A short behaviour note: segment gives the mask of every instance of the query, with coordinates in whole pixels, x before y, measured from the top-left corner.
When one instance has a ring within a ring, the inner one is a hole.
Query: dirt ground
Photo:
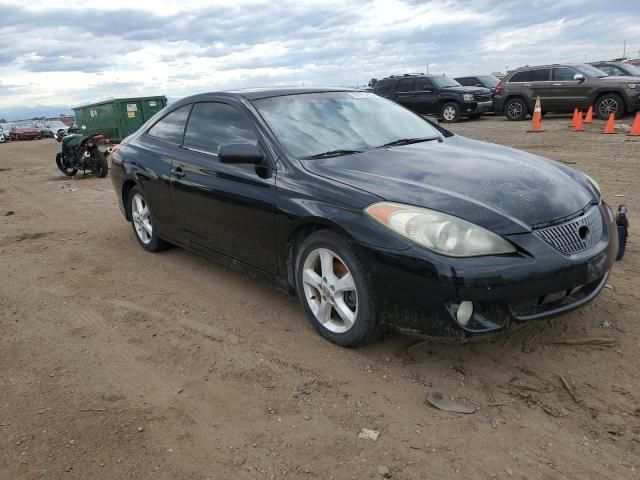
[[[632,231],[625,259],[616,264],[607,289],[588,307],[552,321],[534,324],[516,336],[466,345],[416,344],[417,339],[395,334],[364,348],[349,350],[334,346],[312,332],[296,299],[283,295],[266,283],[176,248],[156,255],[142,251],[118,209],[110,180],[80,175],[73,180],[61,175],[55,165],[55,140],[0,144],[0,479],[376,479],[383,465],[394,479],[640,479],[640,358],[638,216],[640,209],[640,138],[569,131],[567,118],[545,119],[546,133],[526,133],[529,124],[488,117],[451,126],[454,132],[515,147],[566,162],[598,180],[610,204],[626,203],[631,212]],[[423,403],[427,392],[437,389],[478,408],[471,416],[444,412]],[[567,345],[557,341],[606,338],[605,345]],[[381,431],[377,442],[357,437],[362,427]]]

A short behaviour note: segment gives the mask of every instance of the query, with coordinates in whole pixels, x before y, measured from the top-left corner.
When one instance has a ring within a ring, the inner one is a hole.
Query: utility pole
[[[626,40],[624,40],[623,47],[623,53],[622,58],[626,58]]]
[[[428,58],[427,56],[426,69],[426,73],[429,74],[429,63]]]

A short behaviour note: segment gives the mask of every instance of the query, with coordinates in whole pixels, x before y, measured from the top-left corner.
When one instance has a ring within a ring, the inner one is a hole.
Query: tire
[[[524,100],[521,98],[515,97],[517,98],[512,98],[507,101],[504,107],[504,113],[506,118],[511,121],[522,121],[526,119],[528,114],[528,108]]]
[[[296,287],[300,301],[311,324],[324,338],[342,347],[353,347],[370,342],[379,337],[381,330],[372,282],[366,265],[357,247],[346,237],[331,230],[325,229],[310,234],[296,249],[295,268]],[[346,288],[341,292],[340,285]]]
[[[68,176],[72,177],[73,176],[78,172],[78,170],[72,167],[68,167],[64,166],[62,159],[62,153],[58,152],[56,156],[56,164],[61,172]]]
[[[131,222],[135,237],[142,248],[151,252],[155,252],[163,250],[167,248],[168,244],[158,237],[157,230],[153,225],[150,206],[141,190],[137,186],[132,188],[128,196],[127,207],[131,217]],[[143,212],[146,207],[146,213]]]
[[[612,92],[611,94],[607,94],[597,99],[594,109],[597,117],[601,120],[608,120],[610,113],[615,113],[615,118],[619,119],[625,114],[625,105],[621,96]]]
[[[458,104],[454,102],[446,102],[442,107],[440,113],[441,119],[442,117],[443,122],[448,123],[453,123],[457,122],[460,118],[460,108]]]
[[[108,164],[105,155],[98,149],[95,155],[96,166],[93,172],[98,178],[103,178],[107,176],[108,172]]]

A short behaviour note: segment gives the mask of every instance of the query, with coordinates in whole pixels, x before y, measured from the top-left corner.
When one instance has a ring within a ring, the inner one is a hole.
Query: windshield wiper
[[[406,145],[423,142],[437,140],[441,141],[441,137],[426,137],[424,138],[404,138],[400,139],[381,145],[375,148],[383,148],[387,147],[396,146]]]
[[[358,150],[354,150],[341,149],[337,150],[334,150],[320,153],[305,157],[303,159],[315,159],[335,157],[340,156],[353,154],[362,153],[362,151]]]

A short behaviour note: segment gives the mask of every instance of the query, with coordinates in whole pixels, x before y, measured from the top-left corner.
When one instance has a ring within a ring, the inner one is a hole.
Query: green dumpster
[[[166,106],[167,100],[165,96],[151,96],[153,97],[121,98],[72,108],[75,113],[77,126],[81,128],[85,125],[87,134],[94,133],[102,134],[108,142],[117,143],[135,131],[160,110]]]

